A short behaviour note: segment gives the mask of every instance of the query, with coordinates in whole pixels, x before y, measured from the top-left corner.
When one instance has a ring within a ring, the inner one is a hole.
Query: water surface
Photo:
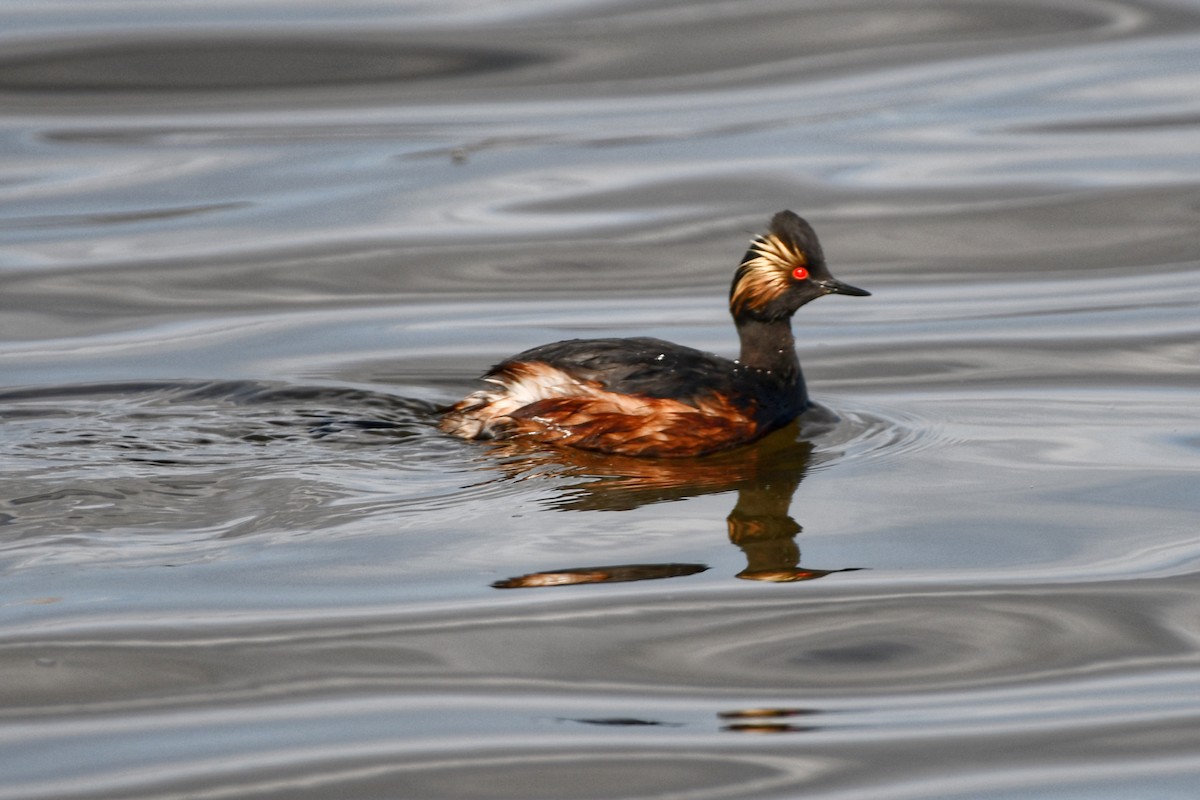
[[[299,4],[16,4],[0,11],[0,429],[0,743],[0,798],[664,797],[1187,798],[1200,778],[1199,513],[1200,259],[1200,7],[1193,3],[588,3]],[[797,315],[799,352],[819,408],[754,448],[697,461],[637,461],[461,442],[438,433],[435,416],[493,362],[532,345],[578,336],[654,335],[727,355],[737,350],[724,295],[747,238],[783,207],[813,221],[835,274],[875,295],[820,300]]]

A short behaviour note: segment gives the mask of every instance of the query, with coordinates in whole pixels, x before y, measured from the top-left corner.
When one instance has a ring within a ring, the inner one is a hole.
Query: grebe
[[[790,317],[805,303],[827,294],[869,296],[869,292],[838,281],[829,272],[816,234],[805,220],[786,209],[773,217],[767,233],[754,238],[733,279],[728,303],[741,343],[739,359],[731,360],[659,339],[642,337],[561,341],[527,350],[496,365],[482,379],[493,385],[469,395],[448,410],[440,422],[441,430],[469,439],[515,439],[631,456],[660,457],[697,456],[748,444],[788,424],[810,405],[795,346]]]

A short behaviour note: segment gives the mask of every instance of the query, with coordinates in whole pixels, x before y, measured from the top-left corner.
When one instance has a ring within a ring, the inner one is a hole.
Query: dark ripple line
[[[480,75],[507,71],[546,60],[541,54],[481,46],[470,47],[421,43],[385,43],[369,41],[233,37],[221,40],[185,39],[174,35],[174,41],[160,39],[114,43],[104,40],[68,46],[51,46],[44,52],[0,60],[0,91],[28,93],[64,93],[230,91],[322,87],[361,84],[395,83]]]

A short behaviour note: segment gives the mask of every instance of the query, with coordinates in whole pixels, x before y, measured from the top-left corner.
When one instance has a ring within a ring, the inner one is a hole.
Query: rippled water
[[[1200,5],[1194,2],[614,3],[227,3],[14,3],[0,8],[0,501],[0,798],[1194,798],[1200,779],[1200,413]],[[486,366],[525,347],[572,336],[652,335],[727,354],[737,349],[724,294],[748,236],[784,207],[812,220],[836,274],[875,296],[820,300],[797,315],[799,350],[818,409],[753,448],[697,461],[616,459],[456,441],[435,430],[437,407],[462,395]]]

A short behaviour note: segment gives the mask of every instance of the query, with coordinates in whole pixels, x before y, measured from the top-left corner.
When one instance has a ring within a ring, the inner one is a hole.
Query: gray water
[[[0,798],[1195,798],[1200,781],[1200,277],[1200,5],[1195,2],[469,3],[64,3],[0,5]],[[699,461],[609,459],[457,441],[435,430],[436,409],[472,389],[481,370],[512,352],[565,337],[654,335],[727,355],[737,350],[724,295],[749,236],[784,207],[813,221],[835,274],[875,295],[819,300],[797,315],[798,349],[819,408],[756,447]]]

